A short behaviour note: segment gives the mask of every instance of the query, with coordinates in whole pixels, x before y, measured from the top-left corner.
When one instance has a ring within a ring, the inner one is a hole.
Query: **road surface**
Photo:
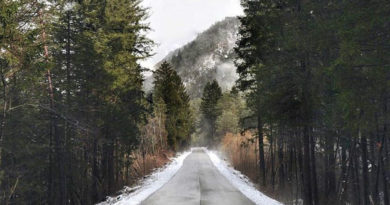
[[[201,149],[196,149],[184,160],[183,165],[172,179],[140,204],[145,205],[222,205],[252,205],[255,204],[245,196],[237,189],[223,176],[220,173],[213,164],[207,154]]]

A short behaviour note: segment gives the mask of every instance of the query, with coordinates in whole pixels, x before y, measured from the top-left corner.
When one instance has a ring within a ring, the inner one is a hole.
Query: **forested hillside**
[[[202,94],[203,89],[207,82],[216,79],[224,91],[230,90],[233,86],[238,77],[234,63],[235,55],[234,49],[239,26],[239,20],[235,17],[228,17],[224,20],[216,23],[208,29],[198,35],[196,39],[182,47],[172,52],[159,63],[156,66],[158,67],[161,63],[165,61],[169,62],[183,80],[184,83],[191,98],[200,98]],[[150,91],[152,78],[146,80],[146,88]]]

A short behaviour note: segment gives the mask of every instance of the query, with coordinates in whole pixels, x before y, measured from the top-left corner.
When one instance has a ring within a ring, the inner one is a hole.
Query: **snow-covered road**
[[[167,204],[172,205],[181,204],[190,205],[194,204],[216,205],[220,204],[225,205],[244,205],[248,204],[269,205],[279,205],[282,204],[266,196],[257,190],[249,180],[237,171],[233,169],[224,161],[220,159],[216,153],[203,148],[193,148],[191,152],[187,152],[180,155],[170,164],[163,169],[155,173],[148,178],[133,193],[121,195],[115,198],[111,198],[103,204],[112,204],[125,205],[129,204],[156,205],[162,205]]]

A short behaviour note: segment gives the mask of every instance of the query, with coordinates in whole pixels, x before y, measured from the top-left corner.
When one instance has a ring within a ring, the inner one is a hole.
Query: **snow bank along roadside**
[[[225,161],[220,159],[215,151],[211,151],[204,149],[207,154],[214,165],[225,178],[227,178],[233,186],[234,186],[240,191],[248,198],[256,204],[259,205],[281,205],[283,204],[265,195],[256,189],[254,185],[250,181],[249,179],[238,171],[234,169]]]
[[[182,166],[184,159],[192,152],[188,151],[189,152],[184,152],[177,155],[170,163],[154,172],[149,176],[140,182],[138,186],[132,187],[125,187],[125,189],[121,191],[123,193],[116,197],[108,197],[106,201],[98,204],[99,205],[114,205],[112,204],[119,205],[135,205],[139,204],[153,193],[159,189],[171,179]]]

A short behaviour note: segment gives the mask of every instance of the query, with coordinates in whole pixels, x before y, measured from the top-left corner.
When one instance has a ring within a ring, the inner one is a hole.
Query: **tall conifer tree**
[[[208,126],[205,129],[207,141],[208,141],[210,146],[216,143],[216,126],[217,118],[221,115],[222,111],[218,109],[218,102],[222,96],[222,92],[221,88],[216,80],[207,83],[203,91],[202,101],[200,107],[201,113],[202,111],[202,116],[206,123],[202,123]]]
[[[189,137],[192,127],[192,120],[189,102],[189,97],[181,80],[181,79],[173,68],[167,62],[163,62],[159,68],[155,71],[154,78],[154,96],[155,102],[158,102],[158,99],[162,99],[166,106],[166,114],[167,118],[165,124],[166,129],[168,133],[168,145],[172,148],[170,149],[176,150],[182,146],[189,143]]]

